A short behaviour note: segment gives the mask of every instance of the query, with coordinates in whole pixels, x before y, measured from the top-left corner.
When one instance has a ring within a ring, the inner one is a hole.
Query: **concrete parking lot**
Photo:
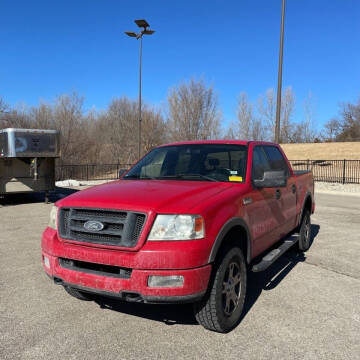
[[[34,196],[20,196],[11,198],[0,210],[0,359],[216,359],[360,359],[360,197],[352,195],[335,195],[319,193],[316,197],[317,209],[312,219],[314,240],[311,249],[302,257],[291,251],[282,258],[264,273],[250,274],[245,314],[239,326],[229,334],[219,334],[207,331],[195,323],[190,305],[174,306],[159,306],[139,304],[117,303],[111,300],[99,298],[92,302],[83,302],[70,297],[62,288],[53,284],[43,272],[40,259],[40,236],[47,223],[50,207]]]

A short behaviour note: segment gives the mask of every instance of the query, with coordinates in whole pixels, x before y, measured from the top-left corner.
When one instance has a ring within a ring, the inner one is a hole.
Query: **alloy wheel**
[[[241,272],[239,264],[235,262],[231,262],[226,270],[223,282],[222,296],[223,308],[224,312],[226,316],[231,316],[236,309],[238,305],[241,292]]]

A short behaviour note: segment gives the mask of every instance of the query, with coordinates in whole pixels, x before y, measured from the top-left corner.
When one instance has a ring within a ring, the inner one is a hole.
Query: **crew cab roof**
[[[180,145],[201,144],[224,144],[243,145],[248,145],[251,143],[261,144],[272,145],[276,145],[277,147],[277,144],[269,142],[259,141],[239,140],[202,140],[198,141],[187,141],[177,142],[160,145],[159,147],[171,146]]]

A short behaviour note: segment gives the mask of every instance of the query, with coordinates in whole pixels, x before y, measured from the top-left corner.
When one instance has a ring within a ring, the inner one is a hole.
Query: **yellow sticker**
[[[243,181],[243,178],[240,176],[229,176],[229,181],[234,181],[239,182]]]

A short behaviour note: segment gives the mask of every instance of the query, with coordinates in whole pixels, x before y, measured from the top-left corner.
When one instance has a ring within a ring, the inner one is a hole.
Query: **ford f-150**
[[[314,212],[314,184],[311,172],[294,172],[279,145],[271,143],[252,141],[223,141],[184,142],[159,146],[148,153],[117,181],[93,187],[73,194],[57,202],[51,211],[49,225],[42,235],[42,263],[47,274],[73,296],[85,300],[91,298],[93,293],[115,297],[127,301],[150,303],[193,303],[196,320],[207,329],[227,333],[239,323],[243,309],[247,284],[247,271],[263,271],[292,246],[302,252],[309,249],[311,241],[310,215]]]

